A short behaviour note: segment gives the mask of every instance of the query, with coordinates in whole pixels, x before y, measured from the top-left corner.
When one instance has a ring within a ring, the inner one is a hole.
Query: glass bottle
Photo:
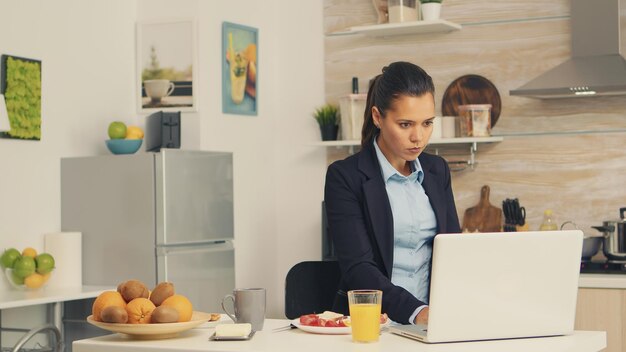
[[[543,221],[541,224],[539,230],[542,231],[547,231],[558,230],[558,226],[553,217],[553,213],[551,209],[548,209],[544,211],[544,214]]]

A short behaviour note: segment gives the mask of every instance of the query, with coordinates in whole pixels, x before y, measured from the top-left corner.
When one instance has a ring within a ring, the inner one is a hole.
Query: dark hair
[[[434,95],[434,85],[432,79],[423,69],[418,66],[408,62],[394,62],[382,69],[382,73],[378,75],[370,81],[363,124],[361,146],[363,149],[367,144],[372,142],[377,133],[377,129],[373,122],[372,109],[375,105],[383,117],[396,99],[402,96],[407,96],[418,97],[428,93]]]

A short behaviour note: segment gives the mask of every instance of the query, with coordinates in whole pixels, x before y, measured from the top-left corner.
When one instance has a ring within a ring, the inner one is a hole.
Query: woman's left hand
[[[414,323],[417,325],[424,325],[428,323],[429,311],[429,307],[426,307],[419,312],[415,319]]]

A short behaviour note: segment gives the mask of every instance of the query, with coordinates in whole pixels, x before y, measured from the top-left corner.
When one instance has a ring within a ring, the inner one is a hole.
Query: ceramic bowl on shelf
[[[6,278],[13,288],[20,290],[29,290],[33,291],[36,290],[41,289],[46,286],[52,274],[52,272],[47,273],[49,274],[42,275],[35,272],[35,273],[29,275],[24,278],[18,275],[15,270],[6,267],[5,272],[5,276]]]
[[[106,145],[109,150],[114,154],[132,154],[138,151],[142,144],[143,139],[111,139],[106,141]]]

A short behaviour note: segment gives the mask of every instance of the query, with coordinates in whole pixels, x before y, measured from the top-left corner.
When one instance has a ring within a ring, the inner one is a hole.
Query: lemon
[[[126,132],[126,139],[141,139],[145,136],[143,130],[139,127],[135,126],[128,126]]]
[[[30,247],[26,247],[22,252],[22,256],[26,256],[34,258],[37,256],[37,252],[34,248]]]
[[[51,275],[51,272],[49,272],[45,274],[42,274],[43,280],[44,283],[48,281]]]
[[[40,274],[36,273],[33,273],[25,278],[24,281],[24,285],[29,288],[35,289],[40,287],[45,283],[44,276]]]

